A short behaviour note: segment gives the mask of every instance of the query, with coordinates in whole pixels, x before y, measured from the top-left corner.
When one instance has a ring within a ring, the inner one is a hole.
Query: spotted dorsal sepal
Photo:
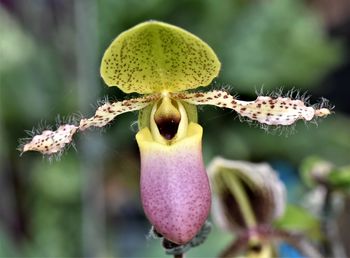
[[[101,62],[100,73],[105,82],[109,86],[116,86],[123,91],[127,93],[136,92],[140,94],[145,94],[158,93],[164,90],[172,92],[177,92],[209,85],[214,78],[217,77],[221,66],[217,56],[214,52],[204,41],[192,34],[178,27],[158,21],[149,21],[140,24],[120,34],[111,44],[105,52]]]
[[[172,98],[183,100],[189,103],[197,105],[214,105],[223,108],[227,108],[235,110],[241,116],[257,121],[262,124],[273,125],[289,125],[293,124],[298,120],[304,120],[309,121],[316,117],[323,117],[328,115],[331,113],[329,109],[325,108],[316,109],[312,106],[307,106],[304,101],[297,99],[294,100],[288,97],[279,97],[275,98],[267,96],[258,96],[255,101],[245,101],[239,100],[225,91],[215,90],[215,91],[195,93],[180,93],[172,94]]]
[[[36,135],[28,142],[19,148],[21,152],[34,151],[38,151],[45,155],[48,155],[60,153],[64,150],[66,146],[72,142],[73,137],[76,132],[85,130],[92,127],[104,127],[117,116],[123,113],[139,110],[144,108],[151,103],[159,99],[159,95],[150,95],[148,96],[110,103],[107,102],[98,108],[93,117],[81,119],[78,125],[70,124],[60,125],[55,131],[49,130],[45,130],[40,134]]]

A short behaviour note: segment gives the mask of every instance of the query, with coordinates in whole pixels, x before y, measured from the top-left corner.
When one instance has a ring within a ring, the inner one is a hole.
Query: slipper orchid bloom
[[[240,101],[225,91],[217,90],[206,92],[187,92],[201,86],[208,86],[218,74],[221,65],[214,51],[204,42],[194,35],[178,27],[155,21],[149,21],[140,24],[120,34],[107,49],[102,59],[100,73],[107,86],[116,86],[125,93],[139,93],[138,97],[112,103],[108,102],[99,107],[93,117],[82,119],[76,123],[61,125],[55,131],[47,130],[35,136],[21,148],[21,152],[38,151],[45,155],[61,153],[71,142],[74,134],[92,127],[104,127],[117,116],[126,112],[139,111],[139,131],[136,136],[141,155],[141,194],[144,211],[157,232],[176,244],[183,244],[188,242],[196,235],[203,225],[209,213],[211,201],[211,194],[208,179],[203,162],[201,148],[202,128],[197,122],[197,112],[196,105],[212,105],[233,110],[242,116],[267,125],[290,125],[300,119],[307,120],[327,115],[331,112],[325,108],[317,109],[305,106],[304,101],[281,97],[275,98],[260,96],[254,101]]]
[[[279,243],[287,243],[306,257],[323,257],[308,239],[300,232],[276,227],[274,223],[284,215],[287,203],[286,188],[272,167],[266,163],[254,163],[243,161],[235,161],[217,157],[212,160],[207,169],[210,176],[214,194],[213,203],[213,216],[219,227],[224,230],[232,233],[235,237],[234,241],[218,256],[221,258],[238,257],[259,258],[282,257],[278,250]]]

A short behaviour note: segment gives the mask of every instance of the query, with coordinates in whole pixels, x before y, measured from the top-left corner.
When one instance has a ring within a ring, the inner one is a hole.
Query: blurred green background
[[[68,120],[70,116],[91,116],[98,101],[107,97],[111,99],[123,99],[126,95],[115,87],[107,89],[99,75],[99,63],[105,49],[119,33],[145,20],[154,19],[180,26],[200,37],[212,47],[222,62],[222,70],[212,87],[228,89],[242,99],[253,100],[257,91],[272,92],[281,88],[286,92],[293,88],[311,95],[311,104],[323,97],[329,98],[336,113],[316,124],[298,123],[295,127],[282,131],[270,130],[266,132],[255,126],[240,122],[232,111],[207,107],[199,108],[200,123],[204,128],[203,144],[205,163],[218,154],[228,158],[255,161],[268,161],[280,168],[281,177],[286,178],[290,195],[296,199],[303,194],[303,185],[287,182],[291,175],[298,178],[296,170],[302,160],[309,155],[317,155],[338,165],[348,164],[350,151],[350,114],[349,95],[350,70],[349,51],[350,29],[350,7],[347,1],[315,1],[201,0],[90,0],[0,0],[0,238],[0,257],[165,257],[159,241],[147,238],[150,226],[143,214],[139,196],[139,156],[135,139],[137,114],[124,114],[105,130],[85,132],[75,138],[76,151],[72,147],[57,161],[48,161],[36,153],[27,153],[21,157],[17,151],[18,139],[27,137],[25,130],[40,130]],[[215,229],[207,243],[190,252],[188,257],[215,257],[231,237]]]

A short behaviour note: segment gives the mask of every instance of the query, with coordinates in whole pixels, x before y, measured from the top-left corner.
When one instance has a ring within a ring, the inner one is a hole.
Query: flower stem
[[[326,257],[346,257],[346,252],[342,243],[341,238],[339,235],[338,226],[336,221],[337,213],[334,208],[332,204],[333,195],[333,191],[326,185],[326,193],[325,198],[322,209],[323,231],[326,237],[324,244],[324,252]]]

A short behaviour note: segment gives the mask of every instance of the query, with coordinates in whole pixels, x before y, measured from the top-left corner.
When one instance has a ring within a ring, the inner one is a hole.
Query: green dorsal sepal
[[[203,86],[209,85],[214,78],[217,77],[220,69],[220,63],[214,51],[203,41],[194,35],[178,27],[161,22],[153,21],[149,21],[140,24],[122,33],[113,41],[104,54],[100,69],[101,75],[105,82],[109,86],[116,86],[126,93],[136,92],[141,94],[158,93],[163,91],[170,92],[178,92]]]

